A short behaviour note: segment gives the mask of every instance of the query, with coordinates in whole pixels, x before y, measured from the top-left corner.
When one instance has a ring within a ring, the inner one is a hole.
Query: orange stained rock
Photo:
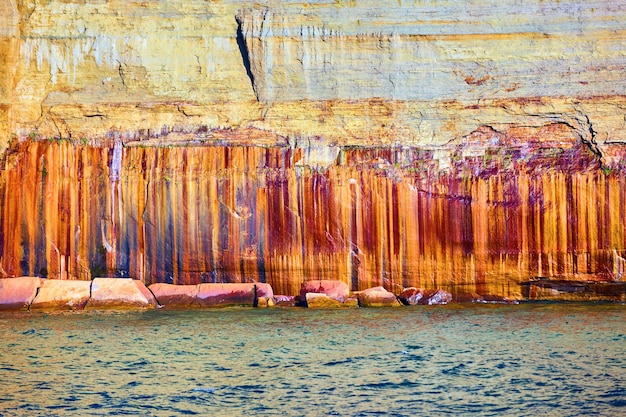
[[[4,276],[37,275],[63,279],[90,279],[96,276],[131,276],[150,283],[194,284],[216,282],[268,282],[278,294],[298,294],[304,280],[327,279],[344,281],[352,291],[381,286],[398,295],[404,287],[437,288],[460,294],[477,293],[519,298],[519,282],[534,276],[574,276],[578,274],[602,274],[612,270],[612,249],[625,250],[626,179],[621,169],[602,169],[596,157],[585,145],[568,142],[565,146],[490,147],[483,144],[482,155],[461,146],[443,154],[421,148],[341,148],[325,165],[307,166],[312,150],[303,148],[242,146],[130,147],[100,147],[74,146],[68,142],[26,141],[13,146],[5,159],[0,182],[0,273]]]

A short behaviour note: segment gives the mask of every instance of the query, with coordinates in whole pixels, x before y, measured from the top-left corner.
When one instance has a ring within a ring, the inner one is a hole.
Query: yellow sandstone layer
[[[257,128],[287,137],[293,141],[323,138],[334,144],[440,144],[459,139],[485,124],[495,127],[536,126],[561,121],[592,130],[598,144],[623,141],[626,80],[624,73],[625,10],[611,1],[503,1],[495,7],[491,1],[481,0],[467,4],[437,1],[404,1],[388,4],[372,1],[324,3],[211,1],[86,2],[2,0],[0,8],[0,151],[11,141],[32,135],[91,140],[109,135],[130,138],[160,136],[164,131],[194,132],[200,129]]]

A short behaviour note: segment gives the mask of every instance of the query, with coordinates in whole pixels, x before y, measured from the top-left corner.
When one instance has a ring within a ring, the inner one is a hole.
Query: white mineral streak
[[[120,166],[122,165],[123,147],[121,142],[117,141],[114,146],[113,153],[110,170],[110,181],[115,182],[119,180],[122,167]]]

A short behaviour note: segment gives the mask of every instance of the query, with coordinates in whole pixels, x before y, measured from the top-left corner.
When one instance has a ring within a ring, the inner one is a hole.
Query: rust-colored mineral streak
[[[619,166],[602,166],[600,156],[562,125],[555,124],[532,130],[522,129],[496,132],[485,126],[457,145],[435,149],[407,147],[335,147],[325,144],[305,147],[228,145],[153,147],[117,142],[101,147],[81,146],[64,141],[26,141],[14,144],[6,156],[0,182],[0,273],[4,276],[35,275],[66,279],[89,279],[99,276],[132,276],[148,283],[196,284],[206,282],[268,282],[278,294],[297,294],[304,279],[337,279],[343,281],[354,291],[381,285],[397,294],[405,287],[440,288],[456,294],[488,294],[519,298],[519,282],[534,276],[574,276],[578,274],[603,274],[612,270],[612,250],[622,251],[625,245],[626,177]],[[621,148],[612,151],[621,156]]]

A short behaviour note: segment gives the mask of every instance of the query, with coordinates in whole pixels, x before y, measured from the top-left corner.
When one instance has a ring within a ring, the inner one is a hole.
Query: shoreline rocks
[[[30,309],[46,309],[69,310],[77,310],[84,309],[91,296],[91,289],[92,285],[91,281],[57,280],[42,280],[42,284],[36,296],[30,305]]]
[[[36,277],[18,277],[16,278],[0,279],[0,310],[27,310],[37,293],[37,291],[41,285],[41,279]]]
[[[261,283],[207,283],[195,285],[180,285],[161,283],[155,283],[148,287],[161,307],[168,308],[192,308],[215,307],[243,306],[254,307],[270,307],[276,304],[272,288],[269,284]]]
[[[162,283],[156,283],[150,285],[148,288],[154,295],[159,305],[166,307],[166,306],[185,307],[193,307],[199,291],[198,285],[178,285]]]
[[[306,307],[315,309],[336,308],[353,308],[359,306],[357,298],[353,297],[349,297],[345,298],[343,302],[337,300],[323,293],[318,293],[310,292],[306,294]]]
[[[110,278],[94,278],[91,283],[91,295],[84,309],[103,309],[146,308],[157,308],[157,302],[152,294],[141,281],[125,278],[112,279]]]
[[[396,295],[388,291],[383,286],[378,286],[361,291],[357,293],[359,305],[363,307],[398,307],[403,306],[396,296]]]
[[[180,285],[156,283],[146,287],[141,281],[129,278],[96,278],[91,281],[44,279],[35,277],[0,278],[0,311],[57,310],[137,309],[172,308],[176,309],[230,307],[289,307],[302,306],[314,309],[357,307],[391,307],[425,305],[444,305],[449,303],[466,304],[517,304],[525,300],[532,302],[533,298],[513,299],[492,294],[462,293],[453,294],[442,289],[427,289],[408,287],[397,295],[380,286],[351,293],[344,282],[332,280],[314,280],[303,282],[299,296],[283,295],[274,295],[272,285],[265,283],[207,283],[195,285]],[[594,297],[575,300],[624,302],[626,285],[621,282],[604,284],[592,283],[585,284],[594,288]],[[577,281],[567,282],[556,281],[549,283],[562,290],[577,289],[581,284]],[[571,301],[568,297],[551,301]],[[612,297],[599,298],[603,294],[608,294]],[[542,282],[545,287],[549,284]],[[551,288],[547,290],[557,292]]]
[[[201,307],[243,306],[254,306],[256,299],[256,287],[252,284],[207,284],[198,284],[198,295],[195,302]]]
[[[301,302],[305,302],[307,299],[307,294],[310,293],[324,294],[328,297],[337,301],[342,304],[349,295],[350,291],[346,283],[336,280],[311,280],[302,282],[299,297]]]

